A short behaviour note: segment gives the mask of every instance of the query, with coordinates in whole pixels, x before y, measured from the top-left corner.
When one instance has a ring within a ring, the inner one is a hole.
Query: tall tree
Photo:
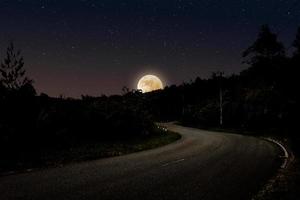
[[[7,49],[6,54],[6,56],[0,66],[0,84],[4,87],[9,90],[17,90],[26,86],[32,85],[33,81],[29,79],[25,76],[24,61],[23,57],[21,55],[21,51],[19,50],[15,50],[14,46],[15,45],[11,42]]]
[[[271,31],[268,25],[263,25],[261,28],[257,38],[251,46],[246,49],[243,53],[244,63],[250,64],[249,68],[241,72],[243,83],[248,87],[255,88],[268,87],[272,87],[277,84],[282,70],[286,64],[285,50],[283,44],[278,41],[276,34]]]
[[[300,28],[299,26],[296,34],[296,37],[292,45],[295,49],[296,49],[294,53],[294,57],[300,57]]]
[[[277,35],[274,33],[272,33],[268,25],[263,25],[260,30],[258,37],[254,43],[247,49],[243,52],[243,58],[246,58],[245,59],[244,63],[248,63],[249,64],[254,65],[262,61],[263,60],[269,60],[269,61],[279,57],[284,57],[285,53],[284,47],[282,43],[277,40]]]

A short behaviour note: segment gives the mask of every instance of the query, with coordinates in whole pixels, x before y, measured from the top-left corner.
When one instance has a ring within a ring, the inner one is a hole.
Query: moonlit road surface
[[[16,199],[29,200],[39,199],[43,200],[78,199],[105,200],[122,199],[131,200],[135,199],[142,200],[176,199],[181,200],[187,199],[191,200],[196,199],[250,199],[265,181],[272,176],[280,164],[277,159],[281,153],[280,149],[270,142],[252,137],[193,129],[171,124],[165,125],[171,130],[180,133],[183,137],[175,143],[155,149],[123,156],[68,165],[60,168],[46,169],[37,171],[0,177],[0,200]]]

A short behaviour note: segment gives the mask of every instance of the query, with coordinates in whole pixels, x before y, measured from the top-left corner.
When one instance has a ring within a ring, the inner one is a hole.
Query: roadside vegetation
[[[65,98],[63,97],[56,98],[50,97],[44,93],[37,95],[32,80],[26,76],[24,61],[20,51],[11,43],[7,49],[0,67],[0,172],[35,167],[41,167],[55,164],[66,163],[76,160],[84,160],[119,155],[156,147],[169,143],[179,138],[177,134],[161,131],[156,125],[144,102],[145,100],[141,92],[133,92],[122,95],[103,96],[97,97],[84,96],[80,99]]]
[[[62,163],[70,161],[119,155],[159,146],[178,139],[174,134],[159,134],[154,122],[177,121],[184,125],[209,129],[230,130],[243,134],[250,134],[258,136],[265,134],[289,141],[291,147],[297,157],[300,151],[299,145],[300,139],[297,128],[299,104],[298,94],[300,57],[300,27],[288,51],[268,26],[264,25],[260,30],[256,40],[241,54],[243,59],[243,70],[238,74],[226,75],[222,72],[215,72],[208,78],[198,77],[191,81],[177,85],[168,86],[164,89],[144,94],[136,90],[130,90],[124,86],[122,95],[102,96],[96,97],[85,95],[80,99],[76,99],[61,97],[56,98],[50,97],[46,94],[36,94],[33,81],[26,76],[23,59],[19,51],[11,44],[2,59],[0,70],[0,160],[1,170],[48,165],[44,163]]]
[[[228,130],[243,134],[250,134],[259,136],[266,135],[273,136],[280,139],[286,138],[290,140],[293,151],[299,152],[299,147],[300,139],[297,128],[298,122],[299,97],[297,88],[299,84],[299,77],[298,69],[300,65],[300,27],[295,38],[289,49],[288,53],[283,44],[267,25],[261,26],[261,28],[255,41],[241,53],[245,69],[238,74],[226,75],[222,72],[218,72],[212,73],[211,77],[205,78],[198,77],[194,80],[177,86],[173,85],[167,87],[163,90],[145,94],[146,98],[149,103],[150,112],[155,119],[164,121],[175,120],[184,125],[207,129],[222,130]]]
[[[278,38],[276,34],[272,32],[268,26],[264,25],[260,30],[256,40],[242,53],[243,63],[247,68],[243,70],[238,74],[226,75],[222,72],[213,73],[212,76],[206,79],[199,77],[192,81],[178,86],[170,86],[161,91],[154,93],[147,94],[149,98],[153,102],[162,102],[159,104],[155,103],[151,103],[153,111],[152,112],[156,118],[163,120],[178,120],[180,124],[194,127],[242,134],[275,138],[288,146],[296,159],[285,169],[280,170],[270,186],[271,189],[256,199],[294,199],[299,196],[300,170],[299,158],[300,148],[300,139],[298,123],[299,98],[298,89],[299,82],[300,52],[300,29],[299,27],[294,40],[286,49],[283,44]]]
[[[12,159],[1,160],[0,175],[7,175],[11,173],[16,173],[20,172],[36,170],[44,168],[53,167],[58,167],[69,164],[90,160],[95,160],[101,158],[120,156],[132,153],[155,148],[163,146],[171,143],[181,138],[179,134],[173,132],[156,129],[155,133],[144,137],[136,137],[131,139],[125,140],[107,140],[103,141],[87,142],[80,144],[76,144],[63,148],[56,149],[54,148],[50,149],[46,148],[41,151],[37,154],[32,154],[32,152],[23,152],[21,157],[18,160]]]

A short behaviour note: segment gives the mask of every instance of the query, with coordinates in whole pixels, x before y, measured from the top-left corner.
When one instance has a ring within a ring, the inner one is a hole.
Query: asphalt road
[[[121,199],[132,200],[137,199],[141,200],[178,199],[182,200],[187,199],[249,199],[261,185],[265,181],[273,174],[280,164],[277,160],[281,150],[272,143],[252,137],[243,136],[232,134],[213,132],[189,128],[168,124],[169,129],[180,133],[183,137],[175,143],[155,149],[123,156],[68,165],[60,168],[47,169],[33,172],[0,177],[0,200],[16,199],[29,200],[39,199],[43,200],[78,199],[106,200]]]

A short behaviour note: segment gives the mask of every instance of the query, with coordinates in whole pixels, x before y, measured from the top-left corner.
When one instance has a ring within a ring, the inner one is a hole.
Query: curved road
[[[155,149],[123,156],[69,165],[59,168],[47,169],[34,172],[0,177],[0,200],[20,199],[24,200],[39,199],[45,200],[76,199],[108,200],[116,199],[141,200],[156,199],[178,199],[182,200],[187,199],[249,199],[257,191],[261,184],[271,176],[279,165],[278,158],[280,151],[274,144],[252,137],[193,129],[172,124],[165,124],[169,129],[180,133],[183,137],[175,143]]]

